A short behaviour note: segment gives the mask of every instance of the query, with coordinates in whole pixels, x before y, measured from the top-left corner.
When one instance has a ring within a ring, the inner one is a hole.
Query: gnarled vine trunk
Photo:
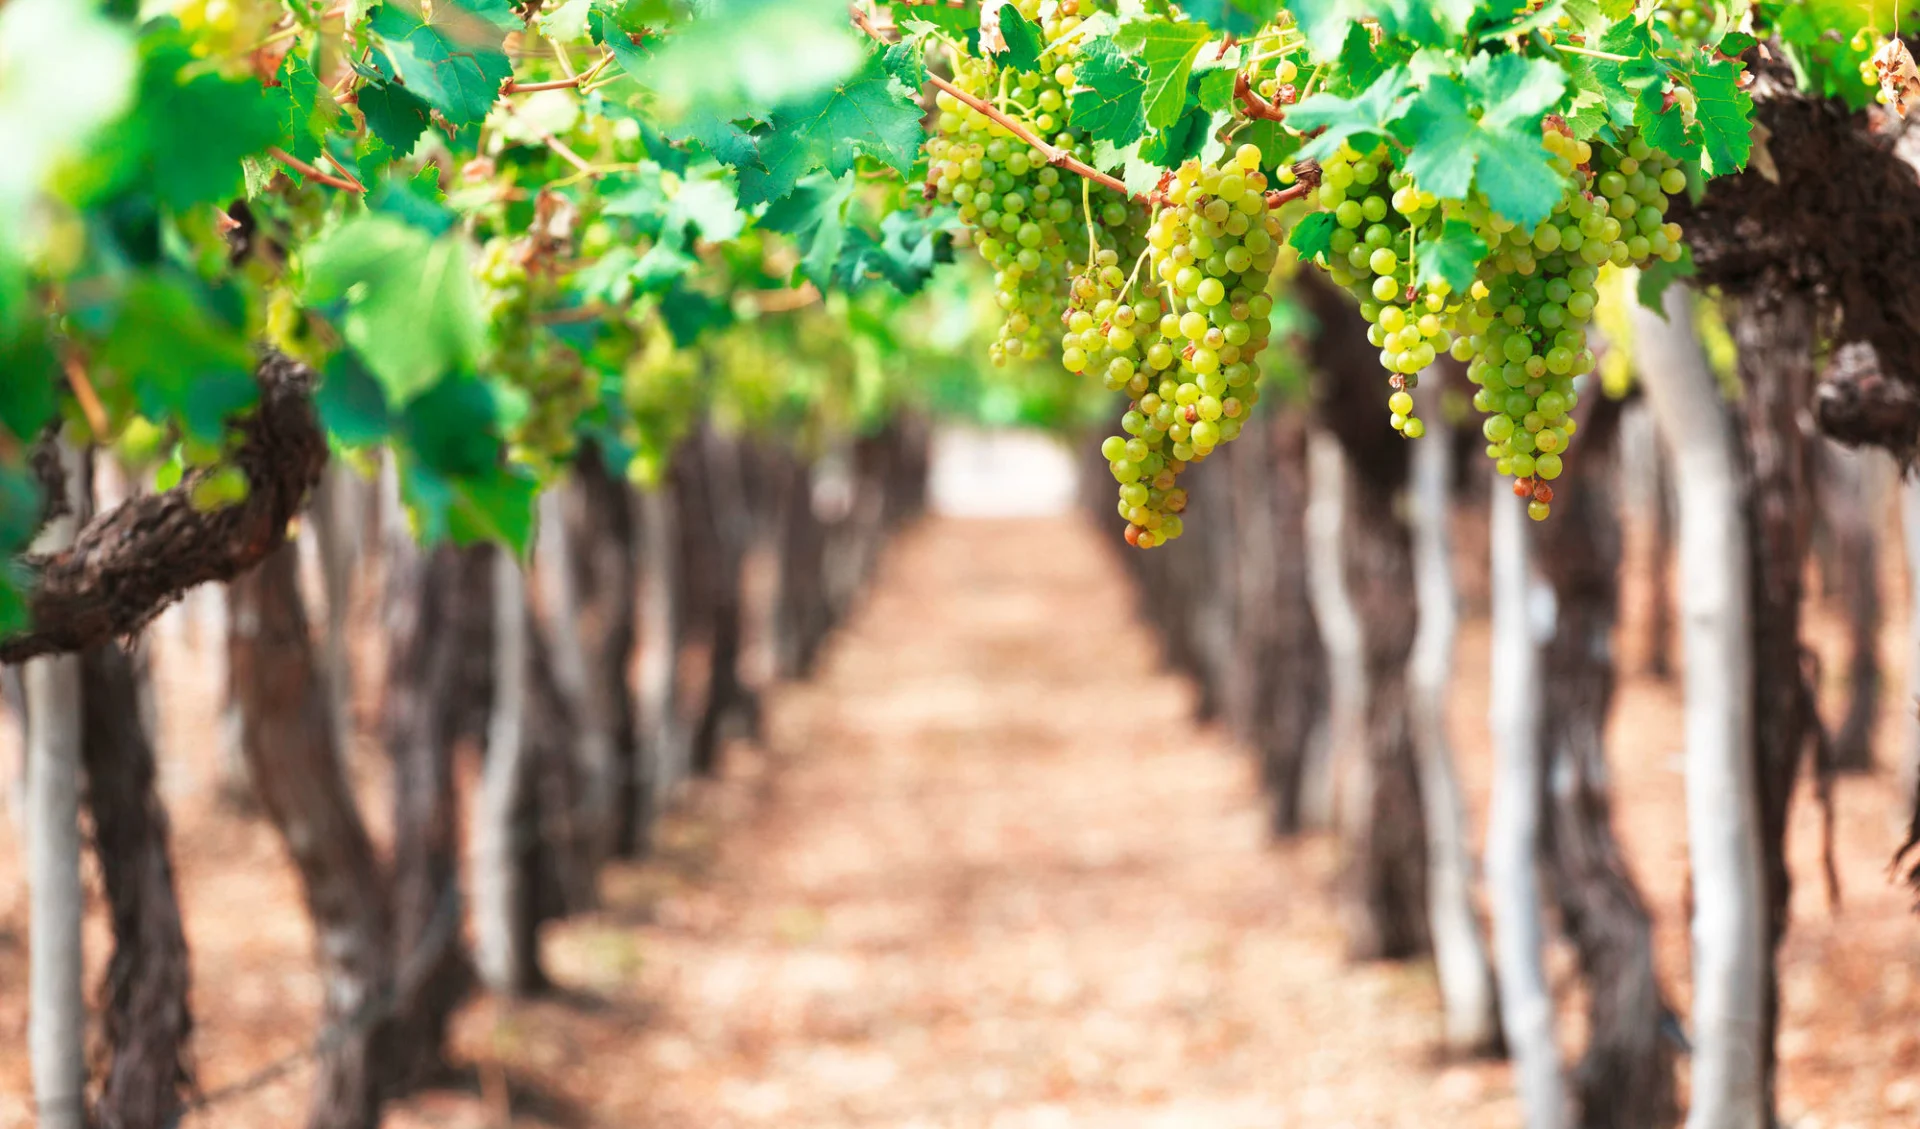
[[[1546,767],[1544,854],[1565,931],[1577,950],[1588,997],[1588,1044],[1572,1080],[1582,1129],[1644,1129],[1672,1123],[1675,1116],[1674,1048],[1661,1032],[1666,1010],[1655,974],[1651,918],[1612,829],[1605,736],[1615,683],[1614,633],[1618,616],[1621,540],[1614,484],[1620,472],[1617,441],[1622,409],[1618,402],[1598,395],[1581,420],[1579,453],[1557,483],[1553,515],[1537,527],[1538,567],[1553,588],[1554,630],[1541,655],[1542,745]]]
[[[184,1090],[191,1085],[187,1045],[192,1026],[189,1002],[190,967],[172,867],[167,813],[157,791],[154,749],[143,724],[135,668],[129,655],[116,644],[92,648],[81,655],[81,695],[85,707],[81,750],[86,772],[85,798],[107,898],[114,941],[103,990],[104,1074],[92,1118],[98,1129],[162,1129],[173,1124],[182,1111]]]

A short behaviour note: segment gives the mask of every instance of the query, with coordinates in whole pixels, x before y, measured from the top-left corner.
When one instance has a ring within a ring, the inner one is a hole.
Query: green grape
[[[250,481],[244,470],[232,464],[218,467],[195,479],[189,488],[188,496],[190,504],[198,513],[209,514],[243,503],[250,495]]]
[[[503,379],[523,394],[528,408],[507,437],[514,458],[538,466],[550,466],[569,457],[575,446],[574,423],[594,406],[598,397],[597,381],[574,350],[563,344],[533,317],[542,300],[557,292],[551,270],[533,269],[539,262],[535,242],[496,237],[485,244],[475,271],[481,307],[489,327],[489,347],[482,363],[486,371]]]

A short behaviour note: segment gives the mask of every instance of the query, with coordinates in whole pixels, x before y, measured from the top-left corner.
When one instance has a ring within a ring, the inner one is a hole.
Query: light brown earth
[[[473,1127],[554,1122],[640,1129],[1254,1129],[1507,1129],[1520,1123],[1504,1065],[1437,1059],[1437,994],[1428,967],[1348,964],[1328,891],[1336,860],[1327,839],[1269,843],[1250,759],[1215,730],[1189,724],[1190,687],[1162,671],[1109,545],[1076,518],[986,522],[931,518],[891,548],[869,596],[829,650],[814,682],[773,690],[765,746],[734,745],[723,780],[696,788],[663,830],[656,859],[607,874],[605,912],[552,929],[546,953],[563,995],[515,1007],[480,1001],[463,1014],[456,1042],[475,1084],[408,1100],[389,1125]],[[1798,1129],[1920,1124],[1920,923],[1886,873],[1904,804],[1890,772],[1841,784],[1837,851],[1846,904],[1831,911],[1819,887],[1815,808],[1802,802],[1793,829],[1797,917],[1784,954],[1783,1111]],[[200,1080],[214,1091],[301,1047],[311,1036],[318,995],[296,888],[271,831],[217,805],[215,688],[191,645],[162,651],[165,772],[194,961]],[[1686,953],[1678,685],[1638,678],[1639,634],[1630,623],[1612,746],[1622,833],[1658,916],[1662,975],[1684,1006]],[[14,832],[0,835],[0,1129],[31,1124],[25,1057],[25,895]],[[1477,820],[1485,811],[1485,622],[1470,618],[1461,641],[1452,725]],[[307,1075],[297,1068],[282,1080],[189,1117],[192,1129],[299,1125]],[[370,811],[381,811],[379,752],[362,737],[353,753]],[[1894,600],[1883,639],[1891,686],[1901,686],[1904,602]],[[1900,692],[1890,693],[1881,758],[1898,755]],[[1816,615],[1813,636],[1836,659],[1837,624]],[[104,923],[90,922],[90,958],[104,958]],[[1562,986],[1574,979],[1563,951],[1553,964]],[[1889,560],[1889,590],[1905,591],[1897,559]]]

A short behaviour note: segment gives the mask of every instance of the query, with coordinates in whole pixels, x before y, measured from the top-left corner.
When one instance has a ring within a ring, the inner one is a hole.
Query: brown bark
[[[1810,494],[1808,443],[1799,425],[1812,391],[1813,308],[1809,298],[1783,281],[1759,284],[1731,299],[1729,312],[1745,394],[1743,439],[1752,572],[1751,587],[1755,696],[1755,759],[1759,794],[1770,944],[1776,953],[1786,931],[1791,882],[1785,859],[1786,822],[1795,776],[1807,745],[1822,738],[1812,690],[1805,678],[1800,620]],[[1779,1012],[1778,970],[1770,959],[1764,1005],[1767,1107],[1772,1110],[1776,1063],[1772,1054]]]
[[[1823,595],[1840,598],[1847,628],[1847,706],[1832,743],[1832,769],[1845,772],[1869,772],[1874,766],[1872,739],[1879,706],[1882,676],[1878,652],[1878,631],[1883,613],[1878,571],[1879,540],[1863,466],[1824,442],[1810,452],[1819,501],[1814,510],[1819,537]]]
[[[1538,527],[1538,566],[1555,591],[1555,633],[1542,652],[1543,748],[1547,762],[1547,813],[1542,846],[1565,930],[1576,948],[1588,993],[1588,1042],[1573,1079],[1582,1129],[1648,1129],[1675,1120],[1674,1048],[1660,1032],[1667,1010],[1654,972],[1651,919],[1613,831],[1604,734],[1615,684],[1613,638],[1618,615],[1618,572],[1622,553],[1616,498],[1619,403],[1602,397],[1583,416],[1579,448],[1556,487],[1554,514]]]
[[[771,450],[765,460],[778,501],[776,548],[778,581],[773,617],[776,669],[783,679],[803,679],[810,674],[820,646],[830,626],[830,610],[827,604],[825,572],[826,528],[814,512],[810,465],[786,450]]]
[[[613,848],[622,858],[635,856],[642,842],[637,813],[645,809],[648,785],[640,759],[635,693],[630,680],[637,641],[638,561],[633,512],[627,480],[608,466],[597,444],[584,446],[574,468],[578,488],[571,499],[573,557],[582,642],[589,664],[589,692],[598,695],[597,714],[604,720],[612,746],[615,791]]]
[[[396,955],[393,1016],[380,1032],[379,1083],[389,1095],[419,1087],[444,1073],[443,1048],[448,1021],[476,979],[460,940],[460,898],[457,878],[460,838],[452,769],[453,745],[471,714],[485,715],[485,693],[474,685],[474,655],[490,656],[490,564],[485,547],[461,548],[444,544],[422,553],[408,540],[389,544],[387,623],[390,633],[384,725],[386,748],[393,764],[395,841],[392,869],[392,950]]]
[[[170,855],[168,816],[155,787],[155,752],[142,726],[134,666],[125,651],[110,643],[82,653],[83,757],[86,779],[85,796],[110,911],[114,943],[103,992],[104,1062],[96,1072],[103,1080],[91,1121],[101,1129],[156,1129],[173,1124],[183,1109],[183,1091],[192,1085],[186,1052],[192,1023],[189,1001],[190,969]]]
[[[1264,697],[1268,707],[1259,741],[1264,778],[1271,794],[1273,829],[1284,836],[1300,831],[1300,793],[1313,735],[1320,727],[1328,711],[1328,682],[1321,643],[1309,596],[1305,555],[1306,463],[1306,421],[1303,413],[1274,406],[1274,417],[1264,425],[1271,430],[1272,449],[1266,462],[1270,477],[1270,527],[1273,532],[1271,586],[1266,595],[1256,595],[1272,618],[1270,640],[1264,648],[1260,666],[1269,672]]]
[[[741,567],[752,531],[742,483],[738,441],[722,435],[707,423],[685,446],[673,469],[676,486],[680,488],[685,576],[707,640],[709,673],[706,698],[692,736],[691,767],[697,774],[710,775],[718,770],[721,741],[726,727],[738,721],[757,728],[757,702],[738,671],[742,639]]]
[[[79,650],[138,632],[166,606],[200,583],[228,580],[255,565],[276,548],[286,526],[316,482],[327,458],[327,444],[312,402],[313,371],[279,354],[269,354],[255,370],[260,400],[242,426],[246,439],[231,460],[247,473],[252,489],[246,502],[208,514],[198,511],[188,497],[201,472],[194,472],[174,490],[132,498],[85,523],[72,548],[49,557],[29,557],[23,562],[32,575],[29,598],[33,629],[0,641],[0,662],[16,663],[39,655]]]
[[[1411,537],[1398,505],[1408,480],[1409,458],[1404,440],[1390,428],[1381,402],[1386,380],[1365,337],[1366,326],[1350,299],[1312,272],[1304,272],[1299,289],[1320,328],[1309,348],[1317,371],[1316,411],[1347,454],[1349,488],[1342,543],[1348,589],[1362,626],[1367,697],[1365,772],[1367,826],[1352,837],[1346,868],[1350,950],[1361,959],[1407,958],[1427,951],[1426,839],[1416,756],[1409,726],[1406,674],[1417,622],[1408,605],[1413,588]]]
[[[273,821],[299,873],[315,936],[315,952],[323,986],[322,1029],[309,1112],[310,1129],[372,1129],[378,1119],[380,1065],[375,1056],[375,1022],[387,1006],[394,968],[390,960],[388,900],[374,849],[337,756],[332,714],[297,584],[297,554],[292,543],[284,540],[259,568],[237,579],[231,587],[235,613],[253,616],[259,627],[244,639],[246,657],[236,689],[243,703],[242,748],[261,803]]]

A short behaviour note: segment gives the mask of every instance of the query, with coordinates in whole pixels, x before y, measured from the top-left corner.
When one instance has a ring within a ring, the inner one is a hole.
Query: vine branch
[[[269,354],[256,369],[258,405],[241,426],[245,439],[231,459],[247,476],[251,488],[246,501],[208,514],[194,507],[190,493],[206,471],[195,471],[172,490],[131,499],[87,522],[70,548],[52,555],[30,555],[21,561],[31,579],[24,586],[32,627],[0,639],[0,662],[13,663],[47,654],[73,652],[140,630],[167,605],[201,582],[228,580],[259,563],[285,539],[287,524],[298,512],[328,459],[328,445],[313,402],[315,376],[311,369],[279,354]]]
[[[338,177],[294,156],[278,146],[272,146],[266,150],[268,154],[288,167],[314,181],[347,191],[364,194],[367,190],[364,185],[343,171]]]
[[[1284,111],[1264,98],[1252,88],[1249,77],[1244,71],[1235,76],[1235,94],[1244,106],[1248,117],[1258,120],[1281,122],[1285,119]]]

